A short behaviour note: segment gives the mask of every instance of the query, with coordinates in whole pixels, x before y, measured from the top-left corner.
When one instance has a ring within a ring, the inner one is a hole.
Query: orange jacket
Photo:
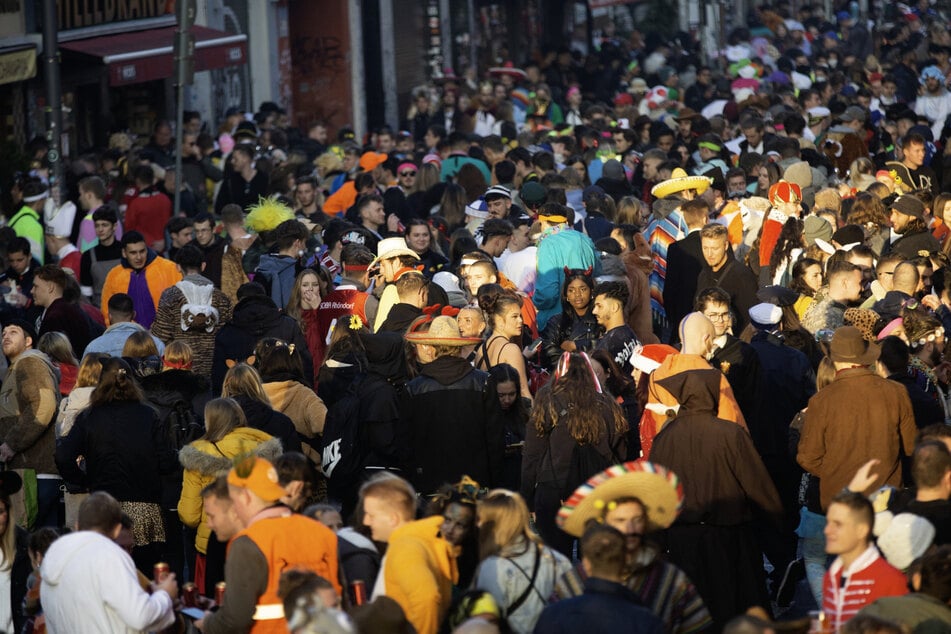
[[[177,267],[173,262],[156,255],[146,264],[145,274],[150,294],[153,300],[154,306],[157,308],[163,291],[183,279]],[[101,311],[108,324],[108,302],[111,296],[117,293],[128,293],[132,269],[124,257],[120,264],[109,271],[103,286],[101,300]]]
[[[357,194],[353,179],[346,182],[326,200],[322,208],[323,212],[329,216],[337,216],[342,217],[345,212],[356,202]]]
[[[443,520],[442,516],[435,516],[405,524],[394,530],[389,541],[382,572],[384,576],[385,595],[398,602],[419,634],[435,634],[448,610],[452,597],[452,585],[458,581],[458,572],[453,547],[439,535]]]
[[[710,364],[702,357],[698,355],[678,353],[669,355],[651,375],[648,384],[648,400],[639,426],[643,458],[648,459],[654,438],[669,419],[664,411],[668,408],[679,409],[679,402],[665,389],[657,384],[659,380],[688,370],[699,369],[711,369]],[[721,374],[719,406],[717,414],[718,418],[736,423],[747,430],[747,425],[730,386],[725,376]]]
[[[285,569],[300,568],[312,571],[331,582],[339,594],[342,590],[338,578],[337,539],[335,534],[321,523],[301,515],[294,514],[289,516],[258,519],[237,535],[249,537],[261,551],[268,561],[268,582],[265,592],[259,597],[254,616],[253,634],[284,634],[288,631],[282,602],[277,593],[280,578]]]

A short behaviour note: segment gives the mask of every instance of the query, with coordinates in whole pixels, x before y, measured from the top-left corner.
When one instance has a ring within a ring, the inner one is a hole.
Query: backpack
[[[366,375],[360,374],[353,379],[345,392],[327,411],[323,433],[321,469],[330,482],[331,487],[336,483],[346,484],[364,468],[365,450],[360,442],[361,436],[360,412],[361,404],[359,389]]]
[[[201,437],[204,433],[205,429],[202,423],[195,414],[191,405],[183,399],[178,399],[168,408],[161,408],[165,414],[164,423],[168,431],[170,443],[176,450],[180,450],[185,446]]]
[[[567,501],[577,488],[591,477],[612,466],[613,462],[601,455],[593,444],[588,443],[583,445],[575,443],[572,452],[568,471],[562,487],[562,499]]]

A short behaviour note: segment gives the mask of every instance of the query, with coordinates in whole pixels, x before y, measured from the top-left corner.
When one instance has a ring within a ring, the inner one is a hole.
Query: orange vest
[[[280,576],[287,569],[298,568],[312,571],[331,582],[339,594],[342,590],[338,580],[337,536],[321,523],[301,515],[258,519],[238,534],[248,536],[263,553],[268,562],[268,582],[265,592],[259,597],[254,616],[254,624],[251,630],[252,634],[284,634],[288,631],[282,602],[277,593]]]

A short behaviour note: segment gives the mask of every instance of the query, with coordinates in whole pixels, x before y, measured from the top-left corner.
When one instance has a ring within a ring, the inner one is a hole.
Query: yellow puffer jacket
[[[221,440],[215,443],[204,440],[197,440],[182,448],[179,453],[179,460],[184,469],[182,493],[178,505],[178,514],[184,525],[198,529],[195,544],[197,551],[205,555],[210,534],[200,492],[219,475],[228,472],[232,466],[232,460],[238,454],[252,451],[256,455],[272,461],[282,454],[282,446],[279,439],[273,437],[266,433],[250,427],[239,427],[230,432]]]

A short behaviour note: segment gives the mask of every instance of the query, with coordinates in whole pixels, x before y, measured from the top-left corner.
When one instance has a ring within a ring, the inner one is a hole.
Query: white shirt
[[[134,564],[130,556],[110,539],[98,533],[90,531],[79,531],[59,538],[50,547],[41,565],[43,607],[49,634],[132,634],[165,629],[174,622],[175,616],[170,595],[160,590],[150,595],[141,589]]]

